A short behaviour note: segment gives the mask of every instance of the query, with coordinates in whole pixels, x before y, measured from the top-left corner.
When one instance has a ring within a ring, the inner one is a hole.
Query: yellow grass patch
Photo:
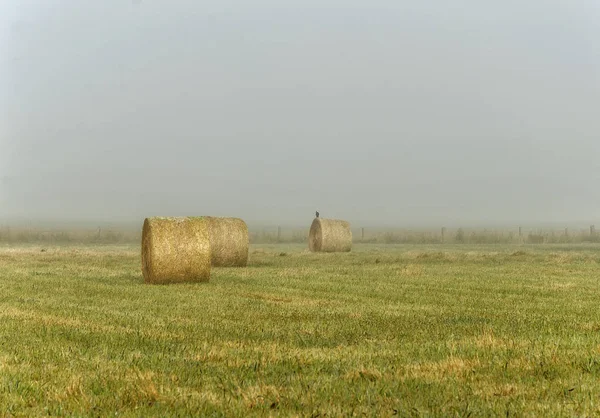
[[[282,303],[288,303],[293,301],[293,299],[288,297],[283,297],[271,294],[257,293],[247,293],[246,296],[253,299],[269,301],[269,302]]]
[[[319,272],[316,268],[306,267],[294,267],[292,268],[282,268],[277,271],[276,275],[283,278],[290,277],[305,277],[313,275]]]
[[[397,271],[398,275],[404,277],[418,277],[422,275],[423,275],[424,269],[425,268],[421,265],[417,264],[408,264]]]
[[[380,371],[374,368],[367,368],[363,367],[358,369],[351,371],[345,374],[343,378],[350,381],[366,380],[371,381],[376,381],[382,379],[383,375]]]
[[[486,400],[486,401],[490,401],[495,398],[511,397],[515,397],[525,395],[529,389],[524,386],[513,383],[505,383],[503,384],[492,384],[478,385],[474,391],[474,394]]]
[[[13,307],[9,307],[0,311],[0,318],[7,318],[26,321],[41,324],[47,327],[62,327],[75,329],[82,331],[105,334],[117,333],[118,334],[141,334],[150,338],[178,339],[182,339],[186,336],[183,332],[179,333],[167,332],[157,329],[150,329],[140,330],[123,326],[101,324],[89,321],[85,321],[78,319],[61,317],[61,316],[38,313],[19,309]]]
[[[160,399],[161,395],[154,381],[155,375],[153,371],[146,371],[144,372],[131,370],[126,373],[125,378],[126,385],[125,389],[120,393],[121,403],[125,405],[141,405],[139,404],[150,405],[155,403]]]
[[[566,264],[571,264],[574,260],[574,259],[573,255],[566,253],[553,253],[555,254],[550,254],[548,257],[548,261],[553,264],[557,264],[561,265]]]
[[[518,340],[497,336],[494,332],[492,328],[485,328],[480,335],[463,340],[461,347],[475,345],[477,348],[489,350],[518,349],[522,350],[527,348],[531,343],[525,340]]]
[[[82,375],[76,374],[78,375],[71,375],[66,386],[62,388],[58,387],[57,389],[51,397],[57,401],[61,402],[65,402],[69,400],[75,400],[78,404],[83,405],[89,405],[89,398],[84,390],[83,383],[84,379]]]
[[[475,344],[478,348],[491,349],[505,348],[508,346],[507,341],[501,338],[496,337],[491,329],[484,329],[483,333],[479,336],[475,338]]]
[[[481,365],[478,359],[468,360],[451,356],[438,362],[428,362],[413,364],[405,367],[402,373],[404,377],[421,379],[433,382],[443,380],[450,378],[464,379],[469,374],[474,373],[476,369]]]
[[[274,409],[280,401],[280,389],[273,385],[268,385],[260,384],[241,388],[242,387],[238,387],[236,393],[243,401],[245,407],[252,409],[257,407],[261,407],[265,405]]]
[[[571,282],[553,282],[555,283],[551,283],[549,287],[554,290],[561,290],[570,289],[576,286],[575,283]]]

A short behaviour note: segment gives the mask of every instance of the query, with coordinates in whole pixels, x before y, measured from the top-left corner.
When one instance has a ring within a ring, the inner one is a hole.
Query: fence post
[[[363,226],[361,229],[361,241],[364,242],[365,234],[365,229]]]
[[[278,226],[277,235],[277,241],[278,243],[281,242],[281,228],[282,227]]]
[[[590,228],[590,236],[593,237],[595,236],[595,225],[591,225]]]
[[[441,229],[441,242],[444,243],[445,241],[445,235],[446,229],[447,228],[443,227]]]

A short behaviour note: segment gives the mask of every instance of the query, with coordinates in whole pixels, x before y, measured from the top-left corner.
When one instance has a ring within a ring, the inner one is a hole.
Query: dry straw
[[[319,218],[315,218],[311,226],[309,234],[309,250],[313,252],[347,252],[351,251],[352,245],[352,233],[348,222],[341,220]]]
[[[160,284],[188,282],[209,282],[211,264],[210,260],[211,254],[208,221],[202,218],[171,218],[156,217],[145,219],[142,234],[142,273],[146,283]]]
[[[217,267],[243,267],[247,265],[249,245],[249,237],[247,225],[243,220],[237,218],[203,217],[207,219],[211,245],[211,265]]]

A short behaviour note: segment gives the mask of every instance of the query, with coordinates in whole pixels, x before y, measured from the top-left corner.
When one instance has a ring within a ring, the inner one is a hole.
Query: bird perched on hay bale
[[[352,245],[352,234],[349,223],[341,220],[327,219],[317,217],[313,221],[309,231],[309,250],[313,252],[347,252],[351,251]]]
[[[319,213],[320,212],[316,211],[316,218],[319,218]]]

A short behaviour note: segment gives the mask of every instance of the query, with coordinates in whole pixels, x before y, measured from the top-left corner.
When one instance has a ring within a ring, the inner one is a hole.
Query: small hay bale
[[[207,220],[211,245],[211,264],[215,267],[243,267],[247,266],[249,247],[249,235],[246,223],[241,219],[236,218],[214,217],[203,217]]]
[[[313,252],[347,252],[351,251],[352,245],[352,233],[348,222],[341,220],[319,218],[315,218],[312,223],[309,234],[309,250]]]
[[[204,218],[174,218],[154,217],[145,219],[142,234],[142,273],[146,283],[159,284],[190,282],[209,282],[210,272],[211,265],[210,261],[211,253],[208,223]]]

